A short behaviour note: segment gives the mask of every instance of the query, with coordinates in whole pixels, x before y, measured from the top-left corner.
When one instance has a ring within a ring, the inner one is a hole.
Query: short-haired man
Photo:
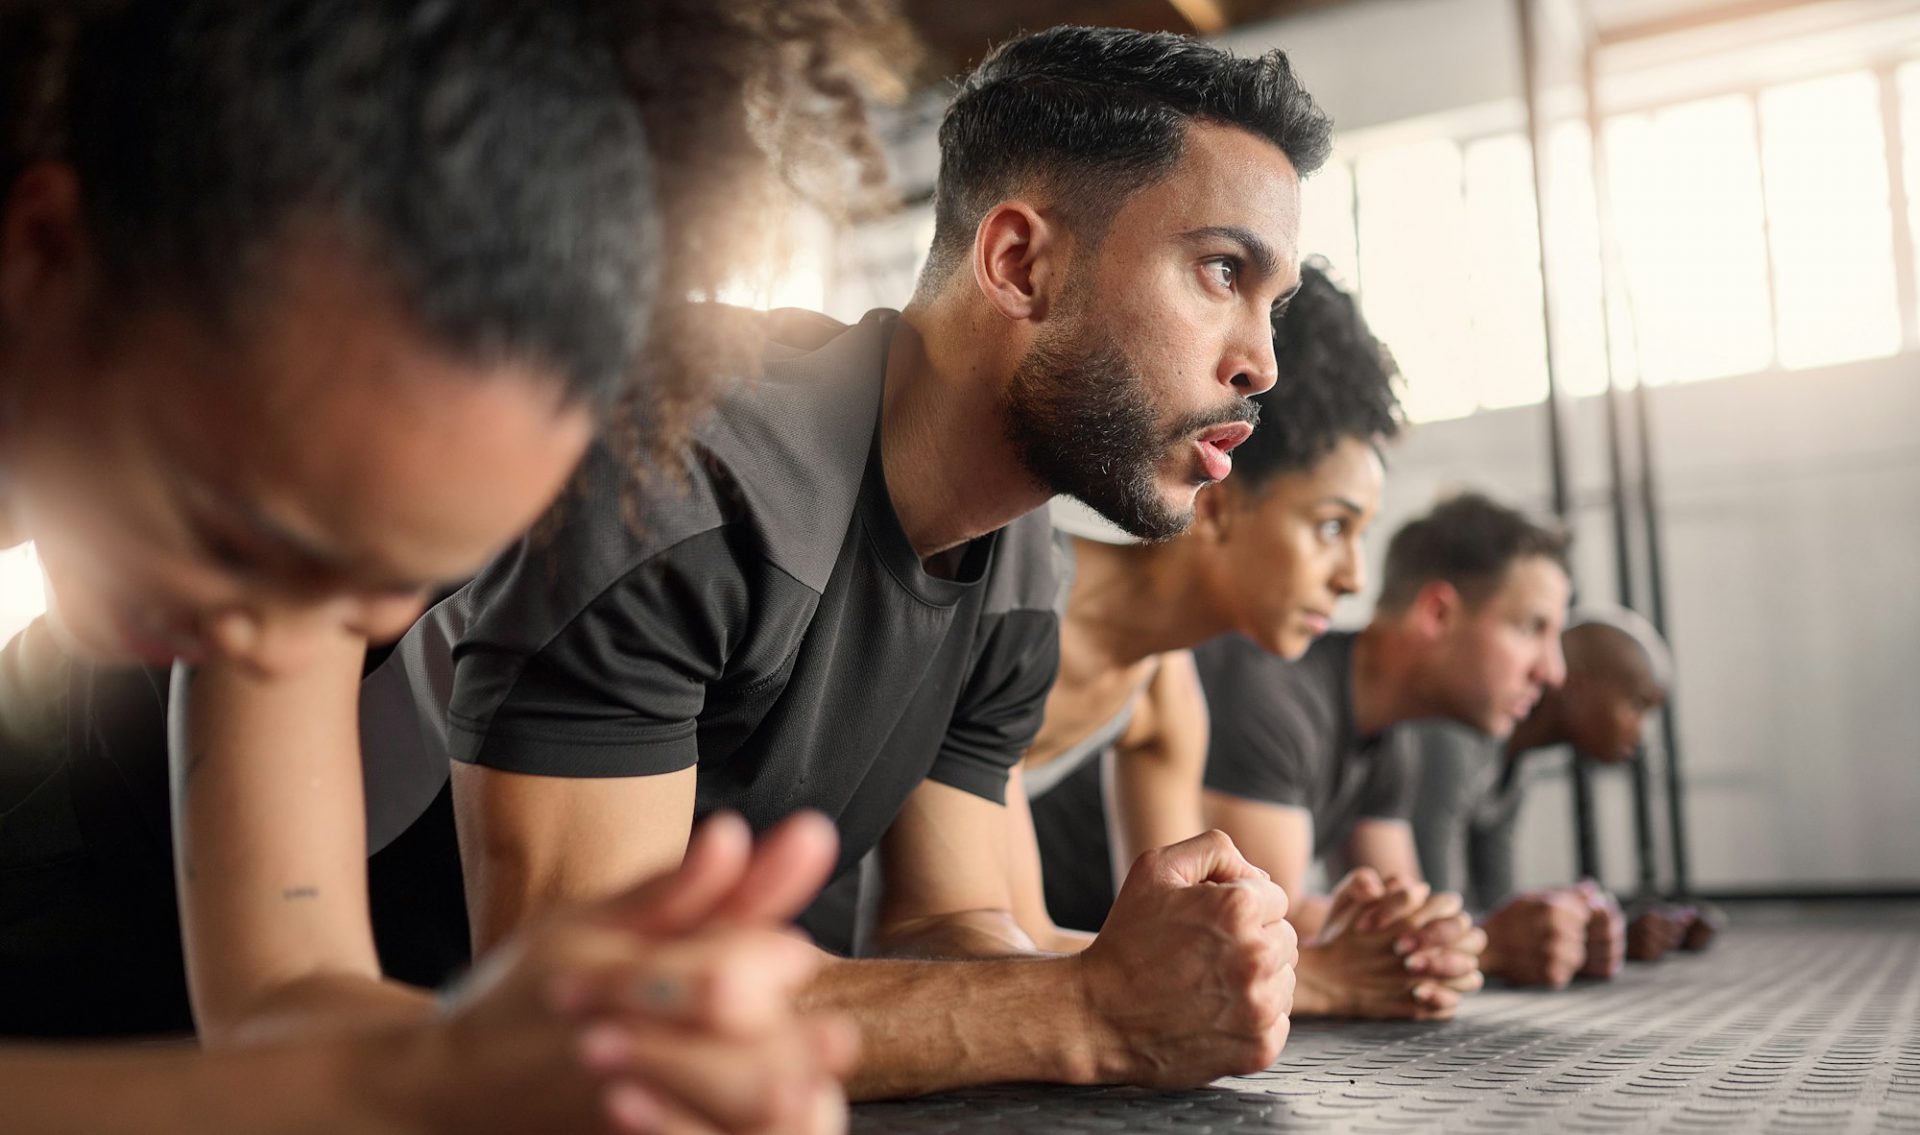
[[[1628,762],[1639,753],[1646,716],[1664,704],[1673,666],[1667,643],[1643,617],[1625,609],[1589,607],[1576,610],[1562,638],[1567,677],[1561,688],[1548,690],[1530,716],[1503,741],[1445,723],[1425,721],[1409,727],[1417,757],[1413,830],[1425,876],[1434,886],[1460,890],[1489,936],[1482,971],[1515,984],[1562,987],[1578,975],[1607,978],[1617,972],[1628,943],[1620,909],[1592,883],[1515,893],[1513,864],[1515,829],[1526,791],[1529,758],[1550,749],[1569,744],[1577,754],[1604,763]],[[1640,935],[1652,942],[1659,927],[1651,924]]]
[[[1213,719],[1206,773],[1208,819],[1230,835],[1249,859],[1295,897],[1290,917],[1309,946],[1318,935],[1353,932],[1341,922],[1349,900],[1365,900],[1384,890],[1404,890],[1410,904],[1428,899],[1409,822],[1414,781],[1402,723],[1442,716],[1494,737],[1508,736],[1564,674],[1559,639],[1570,591],[1564,535],[1477,493],[1452,497],[1400,529],[1389,544],[1381,593],[1372,621],[1362,631],[1327,634],[1297,662],[1280,661],[1237,635],[1211,642],[1194,653]],[[1361,983],[1303,949],[1298,975],[1301,997],[1337,1007],[1352,999]],[[1356,870],[1328,900],[1299,897],[1311,864],[1324,857]],[[1420,949],[1418,940],[1395,941],[1395,954]]]
[[[1166,537],[1187,526],[1199,487],[1225,477],[1254,417],[1250,398],[1275,382],[1270,313],[1297,283],[1298,180],[1326,159],[1330,127],[1277,52],[1244,60],[1188,38],[1108,29],[1058,28],[1001,47],[962,87],[943,124],[932,258],[905,312],[876,312],[815,350],[779,354],[704,427],[636,531],[620,507],[630,484],[596,458],[554,533],[515,548],[416,627],[400,654],[421,657],[423,722],[449,742],[475,939],[484,945],[557,904],[598,895],[678,862],[696,816],[732,808],[760,827],[807,807],[838,822],[844,871],[879,846],[884,886],[873,941],[892,958],[829,963],[804,1002],[844,1008],[863,1029],[865,1059],[849,1090],[870,1097],[1008,1079],[1188,1085],[1268,1065],[1286,1038],[1295,946],[1284,895],[1215,832],[1148,856],[1122,889],[1103,939],[1075,958],[1042,957],[1009,912],[1003,789],[1035,729],[1056,668],[1059,578],[1044,502],[1069,493],[1142,537]],[[301,704],[241,705],[213,674],[195,685],[194,730],[217,744],[266,746],[285,736],[348,737],[357,673],[341,672]],[[286,973],[284,961],[241,941],[221,980],[258,988]],[[275,849],[276,861],[322,865],[339,854],[314,835]],[[1161,950],[1168,926],[1204,921],[1220,929],[1174,957]],[[329,915],[337,935],[361,934],[365,913],[343,904]],[[326,970],[324,950],[297,964]]]

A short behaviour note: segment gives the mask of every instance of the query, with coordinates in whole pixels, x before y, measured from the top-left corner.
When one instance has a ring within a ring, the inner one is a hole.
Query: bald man
[[[1609,978],[1620,968],[1628,942],[1625,921],[1614,899],[1592,883],[1513,894],[1514,827],[1525,794],[1527,757],[1562,744],[1605,764],[1628,761],[1638,752],[1647,715],[1664,704],[1673,669],[1669,649],[1653,627],[1630,610],[1588,607],[1572,614],[1562,640],[1567,676],[1562,687],[1546,690],[1534,710],[1503,743],[1435,722],[1416,726],[1419,776],[1413,825],[1423,871],[1434,888],[1461,891],[1471,909],[1482,912],[1489,942],[1482,959],[1482,972],[1524,985],[1566,986],[1576,975]]]

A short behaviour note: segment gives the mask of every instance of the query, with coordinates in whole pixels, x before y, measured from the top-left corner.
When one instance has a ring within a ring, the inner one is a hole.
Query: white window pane
[[[0,551],[0,643],[11,638],[47,608],[44,581],[37,555],[32,543]]]
[[[1466,284],[1469,253],[1460,150],[1452,142],[1442,140],[1384,149],[1363,156],[1356,164],[1361,277],[1366,282],[1363,300],[1370,325],[1393,352],[1407,378],[1407,412],[1415,422],[1463,416],[1477,409]]]
[[[1608,357],[1603,296],[1604,283],[1590,132],[1584,122],[1567,122],[1554,127],[1549,134],[1546,153],[1547,178],[1545,207],[1547,248],[1546,269],[1550,283],[1555,379],[1569,396],[1590,396],[1606,390]]]
[[[717,289],[714,298],[720,302],[753,309],[768,310],[789,307],[820,311],[824,309],[828,290],[828,264],[835,238],[833,226],[821,213],[808,209],[793,212],[783,232],[757,263]]]
[[[1652,116],[1623,116],[1610,121],[1607,130],[1609,181],[1628,274],[1642,374],[1650,384],[1755,372],[1770,365],[1772,334],[1760,175],[1752,105],[1744,96],[1730,96],[1681,105]]]
[[[1884,131],[1879,108],[1878,83],[1870,73],[1857,72],[1770,89],[1759,100],[1768,218],[1775,277],[1779,359],[1787,367],[1804,367],[1893,354],[1900,346],[1898,302],[1895,284]]]
[[[1910,232],[1914,241],[1914,262],[1920,265],[1920,61],[1901,66],[1899,73],[1900,100],[1901,104],[1903,164]],[[1915,317],[1920,321],[1920,310],[1916,310]]]
[[[923,206],[863,222],[842,232],[833,261],[833,270],[825,292],[826,304],[821,310],[845,322],[855,322],[874,307],[904,308],[911,297],[931,244],[934,222],[932,206]]]
[[[1523,135],[1514,134],[1478,141],[1465,152],[1465,184],[1469,248],[1467,292],[1471,345],[1467,363],[1476,381],[1478,405],[1486,409],[1539,403],[1546,395],[1546,352],[1535,192],[1529,147]]]
[[[1352,290],[1360,287],[1356,234],[1353,213],[1353,176],[1345,163],[1335,158],[1303,182],[1300,250],[1303,257],[1317,255],[1327,260],[1341,282]]]

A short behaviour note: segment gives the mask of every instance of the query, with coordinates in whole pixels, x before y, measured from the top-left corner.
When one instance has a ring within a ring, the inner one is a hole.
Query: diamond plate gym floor
[[[1467,1000],[1457,1021],[1440,1023],[1298,1022],[1281,1060],[1265,1073],[1219,1081],[1200,1092],[1161,1094],[1132,1089],[1010,1088],[860,1106],[853,1126],[858,1133],[1008,1132],[1202,1132],[1614,1131],[1920,1132],[1920,904],[1835,909],[1732,909],[1733,923],[1705,954],[1674,954],[1658,964],[1632,964],[1612,983],[1583,983],[1559,994],[1491,989]]]

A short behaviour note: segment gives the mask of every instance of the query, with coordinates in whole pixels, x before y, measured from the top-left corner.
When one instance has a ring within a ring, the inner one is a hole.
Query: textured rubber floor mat
[[[852,1128],[859,1133],[1008,1132],[1568,1132],[1920,1132],[1920,926],[1903,918],[1875,925],[1735,926],[1709,952],[1629,968],[1611,983],[1583,983],[1560,993],[1489,990],[1469,999],[1459,1019],[1445,1023],[1298,1022],[1281,1061],[1264,1073],[1219,1081],[1202,1091],[1168,1094],[1136,1090],[1012,1087],[857,1107]]]

